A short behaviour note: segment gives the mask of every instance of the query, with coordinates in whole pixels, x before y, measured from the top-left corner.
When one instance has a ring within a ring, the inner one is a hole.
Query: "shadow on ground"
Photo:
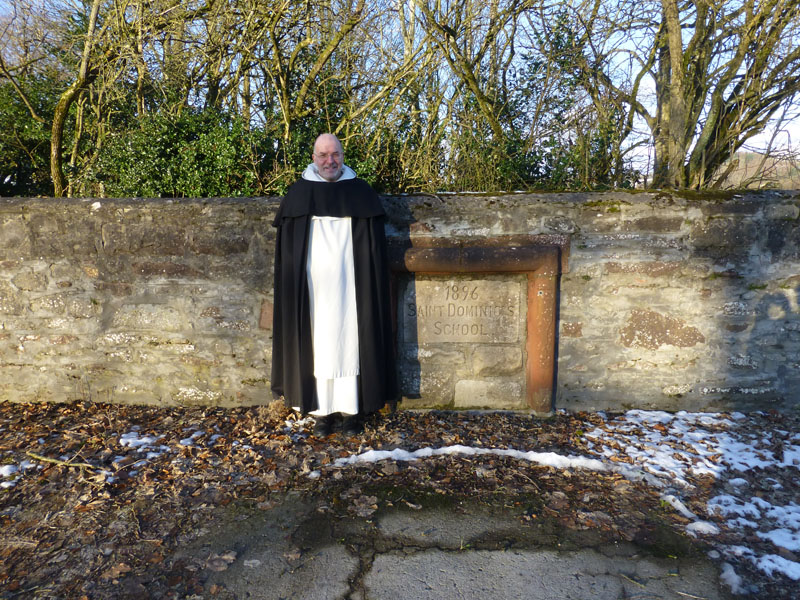
[[[325,503],[292,492],[270,507],[254,508],[232,507],[212,528],[174,557],[188,568],[206,571],[205,588],[219,598],[256,599],[286,598],[368,600],[404,598],[445,600],[460,598],[502,598],[506,600],[540,598],[578,599],[659,598],[726,598],[730,596],[719,587],[719,570],[695,547],[666,527],[650,527],[648,533],[631,542],[612,541],[597,530],[578,531],[560,526],[555,518],[542,517],[524,523],[527,509],[522,502],[503,506],[426,495],[410,497],[403,493],[366,519],[345,514]]]

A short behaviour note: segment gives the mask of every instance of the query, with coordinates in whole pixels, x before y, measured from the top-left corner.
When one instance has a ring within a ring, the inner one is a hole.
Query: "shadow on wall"
[[[610,192],[594,194],[522,194],[502,196],[386,197],[388,237],[395,253],[420,243],[444,250],[464,242],[491,247],[499,239],[559,236],[570,239],[569,268],[557,287],[555,409],[616,411],[635,408],[669,410],[737,410],[797,408],[800,397],[800,227],[800,194],[768,192],[707,198],[655,192],[637,194]],[[526,394],[526,381],[516,382],[510,372],[531,358],[509,347],[482,351],[473,343],[428,343],[404,338],[403,326],[394,314],[401,363],[400,378],[406,407],[439,405],[452,406],[456,384],[464,400],[492,408],[509,408]],[[403,274],[395,277],[394,301],[430,297],[429,275]],[[484,272],[474,279],[514,279],[502,268]],[[470,407],[456,400],[456,407]]]
[[[563,236],[496,232],[484,233],[488,228],[476,230],[452,214],[463,208],[456,198],[449,206],[440,199],[430,199],[451,222],[418,221],[411,210],[420,210],[418,197],[406,204],[405,199],[387,198],[391,221],[388,232],[393,273],[396,337],[404,407],[423,407],[517,409],[531,407],[543,413],[552,409],[554,397],[554,353],[559,294],[558,277],[562,263]]]
[[[404,343],[404,333],[401,327],[403,321],[401,313],[405,310],[400,294],[416,298],[416,278],[410,274],[401,274],[396,266],[403,264],[403,256],[405,249],[411,247],[411,229],[416,220],[407,203],[402,198],[384,197],[384,203],[388,205],[391,216],[391,222],[387,227],[387,240],[389,244],[389,261],[392,266],[391,288],[393,329],[395,342],[394,346],[397,353],[398,380],[402,398],[414,400],[422,398],[422,370],[418,343],[408,345]],[[404,408],[410,404],[406,399],[399,407]]]
[[[800,310],[798,306],[798,297],[800,293],[800,276],[795,276],[774,283],[779,289],[774,291],[765,290],[753,310],[753,322],[748,332],[747,340],[742,346],[742,352],[734,355],[731,366],[755,371],[759,376],[764,393],[778,393],[777,401],[785,400],[797,407],[800,403],[800,333]],[[752,358],[752,353],[760,356],[756,359]]]
[[[800,313],[798,309],[800,244],[797,195],[776,193],[735,196],[723,199],[689,199],[664,194],[616,195],[585,197],[562,209],[558,225],[573,234],[569,274],[563,277],[559,326],[559,373],[557,407],[578,410],[626,410],[636,408],[670,410],[711,410],[796,409],[800,404]]]
[[[786,219],[788,206],[780,204],[780,196],[771,203],[768,195],[760,203],[740,196],[720,205],[709,203],[704,206],[704,222],[698,225],[694,239],[694,256],[711,261],[711,272],[706,280],[711,299],[720,298],[716,329],[708,337],[715,372],[709,372],[694,392],[712,409],[735,410],[792,410],[800,407],[800,311],[798,307],[800,276],[796,275],[799,252],[796,219]]]

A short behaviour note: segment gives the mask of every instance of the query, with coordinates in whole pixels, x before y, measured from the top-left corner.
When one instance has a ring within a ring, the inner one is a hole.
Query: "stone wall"
[[[556,408],[597,410],[602,409],[657,408],[666,410],[752,408],[800,409],[800,192],[774,192],[707,195],[615,192],[592,194],[549,194],[493,196],[386,198],[392,214],[391,237],[424,240],[483,239],[537,234],[568,237],[566,264],[561,277],[558,307]]]
[[[560,244],[563,256],[558,298],[556,408],[617,410],[634,407],[667,409],[775,408],[796,410],[800,402],[800,193],[774,192],[699,197],[664,193],[616,193],[385,197],[389,240],[396,246],[484,245],[495,240]],[[243,405],[269,401],[270,338],[274,199],[178,200],[98,200],[0,199],[0,399],[64,401],[79,398],[117,402]],[[407,405],[482,405],[468,400],[487,389],[497,397],[508,396],[507,407],[519,407],[527,361],[524,342],[504,337],[502,342],[481,348],[479,344],[404,339],[402,322],[397,325],[405,371]],[[398,278],[399,315],[409,283],[520,281],[520,274],[471,276],[442,273]],[[408,373],[408,364],[417,370],[418,381]]]
[[[89,200],[2,199],[0,209],[0,399],[61,401],[79,398],[107,401],[180,404],[251,404],[269,401],[270,330],[260,327],[262,306],[271,293],[274,202],[259,200]]]

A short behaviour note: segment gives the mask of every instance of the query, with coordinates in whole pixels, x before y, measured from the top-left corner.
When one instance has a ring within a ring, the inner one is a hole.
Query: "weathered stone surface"
[[[765,216],[769,219],[794,221],[800,218],[800,205],[796,204],[772,203],[764,207],[766,208],[766,212]]]
[[[219,391],[206,389],[202,389],[192,386],[188,387],[181,387],[174,393],[174,399],[179,405],[194,406],[215,406],[221,404],[224,399],[224,395]]]
[[[713,255],[720,256],[727,254],[736,255],[747,252],[749,248],[747,242],[753,238],[752,225],[739,219],[717,218],[701,224],[695,227],[691,236],[694,247],[698,249],[713,251]]]
[[[452,367],[462,365],[466,362],[465,351],[459,347],[444,347],[440,346],[418,347],[415,345],[410,344],[405,346],[401,356],[407,360],[426,364],[435,363],[447,365]]]
[[[32,246],[29,229],[23,218],[13,214],[0,216],[0,259],[7,260],[30,256]]]
[[[399,371],[401,388],[408,401],[407,405],[405,399],[403,405],[410,407],[452,407],[454,394],[455,374],[452,369],[430,368],[427,365],[423,368],[408,364],[400,365]]]
[[[66,307],[66,299],[68,296],[63,293],[57,293],[37,297],[30,302],[30,307],[33,312],[40,312],[58,314],[63,314]]]
[[[660,314],[654,311],[637,309],[632,312],[625,326],[620,332],[622,344],[627,348],[638,347],[653,350],[657,349],[663,345],[670,345],[678,347],[690,347],[696,344],[705,342],[705,338],[696,327],[689,326],[683,321],[677,318]]]
[[[41,273],[35,273],[31,271],[24,271],[18,274],[10,281],[19,289],[25,291],[41,291],[47,288],[47,276]]]
[[[132,292],[132,284],[121,282],[115,282],[99,281],[95,283],[95,289],[99,292],[106,292],[113,296],[129,296]]]
[[[544,226],[546,230],[564,234],[570,234],[575,233],[578,229],[578,227],[574,220],[564,215],[559,215],[551,217],[546,217],[544,220]]]
[[[577,338],[582,337],[582,328],[583,324],[580,322],[561,322],[561,335],[565,337],[573,337]]]
[[[273,324],[273,317],[274,307],[273,303],[266,300],[264,300],[261,305],[261,309],[259,319],[259,328],[267,330],[272,330]]]
[[[133,268],[139,273],[145,276],[182,277],[197,277],[201,273],[188,265],[180,263],[162,261],[164,262],[142,262],[134,263]]]
[[[220,228],[195,230],[193,233],[190,243],[191,249],[200,254],[208,254],[220,256],[226,256],[234,254],[247,252],[249,245],[249,239],[242,230],[240,226],[229,226]]]
[[[23,294],[17,291],[9,282],[0,279],[0,314],[18,315],[22,313],[26,305]]]
[[[684,219],[681,217],[648,216],[624,222],[622,228],[627,231],[647,231],[659,233],[672,232],[680,232],[684,224]]]
[[[472,357],[472,372],[479,376],[497,376],[508,375],[519,371],[522,367],[522,352],[520,348],[516,347],[494,346],[480,346],[474,349]]]
[[[144,330],[177,332],[182,331],[184,327],[181,313],[173,307],[153,304],[134,304],[120,307],[114,314],[111,323],[111,327],[121,330]]]
[[[98,316],[101,311],[99,302],[86,296],[69,296],[65,302],[65,311],[68,316],[77,319],[86,319]]]
[[[522,388],[517,382],[476,380],[462,379],[455,384],[454,408],[483,408],[502,409],[527,408]]]
[[[680,270],[681,264],[675,261],[670,262],[658,261],[650,262],[623,263],[613,262],[609,262],[605,264],[605,269],[607,273],[627,273],[642,274],[651,277],[660,277],[673,275]]]
[[[519,341],[520,327],[520,303],[521,292],[520,285],[514,282],[479,279],[457,279],[409,281],[403,294],[402,304],[403,318],[403,342],[436,343],[506,343]]]
[[[757,370],[759,365],[752,356],[748,355],[737,354],[728,358],[728,364],[732,367],[738,369]]]

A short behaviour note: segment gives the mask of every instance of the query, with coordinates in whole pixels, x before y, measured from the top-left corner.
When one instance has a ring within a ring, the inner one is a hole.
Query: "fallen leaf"
[[[226,570],[230,564],[236,560],[237,553],[233,551],[229,551],[221,555],[214,554],[209,557],[206,562],[206,568],[216,572],[220,572]]]
[[[289,552],[283,554],[284,557],[287,561],[291,562],[299,560],[302,555],[301,551],[299,549],[295,549]]]
[[[100,576],[104,579],[116,579],[125,574],[131,571],[131,567],[125,563],[120,563],[110,568]]]

